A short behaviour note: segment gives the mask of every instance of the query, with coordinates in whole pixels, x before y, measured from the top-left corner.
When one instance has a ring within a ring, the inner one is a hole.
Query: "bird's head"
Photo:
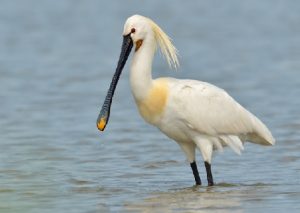
[[[177,50],[173,45],[170,38],[165,34],[159,26],[150,19],[146,17],[138,15],[133,15],[127,19],[124,26],[123,35],[123,41],[121,49],[121,52],[116,70],[108,92],[105,100],[97,120],[97,126],[99,130],[103,131],[108,121],[110,113],[110,108],[115,89],[119,79],[121,73],[130,53],[133,46],[134,46],[135,52],[142,51],[141,48],[148,43],[151,45],[159,46],[163,55],[166,59],[169,65],[174,67],[176,69],[179,65],[177,57]]]
[[[124,25],[123,36],[128,36],[128,39],[131,39],[135,48],[136,53],[144,43],[148,42],[159,47],[163,55],[166,59],[170,67],[174,67],[176,69],[179,65],[177,57],[177,51],[168,35],[153,21],[149,18],[139,15],[133,15],[127,19]]]
[[[132,41],[135,48],[135,52],[139,50],[139,49],[142,45],[144,41],[154,40],[154,35],[152,27],[148,18],[138,15],[134,15],[130,17],[129,17],[125,23],[123,32],[123,36],[128,36],[129,34],[129,37]]]

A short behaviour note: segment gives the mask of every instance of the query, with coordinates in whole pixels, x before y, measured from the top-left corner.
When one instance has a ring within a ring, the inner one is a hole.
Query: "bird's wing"
[[[208,83],[194,80],[186,80],[170,79],[170,93],[171,91],[169,106],[177,117],[179,119],[186,123],[188,127],[201,133],[214,136],[215,135],[227,135],[248,136],[247,139],[253,139],[249,136],[257,137],[257,141],[252,141],[254,142],[267,145],[273,144],[274,139],[269,131],[263,123],[259,119],[244,108],[238,103],[222,89]]]

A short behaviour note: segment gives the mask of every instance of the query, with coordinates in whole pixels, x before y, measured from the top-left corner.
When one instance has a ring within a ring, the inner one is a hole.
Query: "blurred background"
[[[300,154],[300,97],[300,2],[291,0],[241,1],[237,0],[219,1],[199,1],[159,0],[145,1],[49,0],[0,0],[0,98],[1,102],[0,119],[0,212],[182,212],[248,212],[261,211],[268,212],[295,211],[300,208]],[[139,116],[131,94],[128,79],[128,63],[123,72],[114,98],[110,121],[105,132],[97,132],[96,119],[103,102],[119,56],[124,22],[132,14],[140,14],[152,18],[172,39],[179,52],[181,66],[178,72],[171,71],[159,53],[156,57],[153,67],[153,76],[169,76],[207,81],[227,90],[235,99],[265,122],[278,142],[275,147],[262,147],[246,143],[244,152],[240,157],[228,149],[215,155],[212,168],[217,186],[207,188],[205,171],[199,152],[198,159],[199,170],[205,186],[193,187],[193,176],[188,163],[177,144],[143,121]]]

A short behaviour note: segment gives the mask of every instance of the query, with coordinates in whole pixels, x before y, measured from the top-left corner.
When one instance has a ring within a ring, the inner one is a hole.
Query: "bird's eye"
[[[131,33],[135,33],[136,30],[134,29],[136,28],[132,28],[131,31]]]

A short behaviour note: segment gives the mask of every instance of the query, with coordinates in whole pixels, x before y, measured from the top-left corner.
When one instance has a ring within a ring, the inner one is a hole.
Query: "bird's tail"
[[[251,142],[254,143],[267,146],[273,145],[275,144],[275,140],[272,135],[270,131],[257,117],[253,117],[252,121],[254,125],[253,125],[254,127],[253,132],[249,134],[247,134],[246,140]]]

